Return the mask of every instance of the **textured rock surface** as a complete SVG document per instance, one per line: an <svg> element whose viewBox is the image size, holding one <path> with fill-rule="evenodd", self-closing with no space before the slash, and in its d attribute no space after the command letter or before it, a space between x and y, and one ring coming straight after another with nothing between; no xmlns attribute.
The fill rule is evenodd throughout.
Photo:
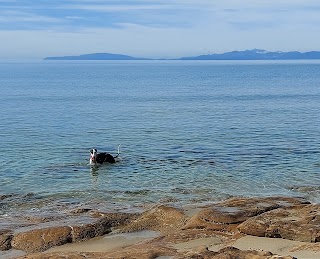
<svg viewBox="0 0 320 259"><path fill-rule="evenodd" d="M243 233L256 236L265 237L282 238L292 240L308 242L320 242L320 205L307 205L303 206L297 206L285 209L281 208L271 211L249 219L238 226L238 229Z"/></svg>
<svg viewBox="0 0 320 259"><path fill-rule="evenodd" d="M71 227L51 227L53 228L37 229L33 230L16 234L14 236L11 243L12 247L19 250L23 250L29 252L44 251L51 247L64 244L72 241L71 231Z"/></svg>
<svg viewBox="0 0 320 259"><path fill-rule="evenodd" d="M87 240L94 237L101 236L110 232L111 232L110 225L111 224L106 223L105 225L104 222L99 221L91 224L86 224L74 226L71 227L71 230L72 242L77 242Z"/></svg>
<svg viewBox="0 0 320 259"><path fill-rule="evenodd" d="M11 230L3 229L1 230L0 231L0 250L4 251L5 250L9 250L11 247L11 241L13 237L13 234Z"/></svg>
<svg viewBox="0 0 320 259"><path fill-rule="evenodd" d="M171 248L164 247L158 246L153 246L148 244L146 245L138 246L134 246L127 248L119 250L121 251L111 252L73 252L41 253L26 255L28 256L19 257L19 259L79 259L103 259L101 258L114 259L132 258L141 259L151 259L156 258L160 256L175 256L175 250Z"/></svg>
<svg viewBox="0 0 320 259"><path fill-rule="evenodd" d="M213 205L208 208L202 210L191 218L184 227L185 229L196 228L201 229L205 228L215 230L230 231L234 231L236 225L250 218L275 209L280 208L285 208L290 207L296 205L305 204L309 203L306 201L301 199L289 198L273 197L271 198L233 198L217 204Z"/></svg>
<svg viewBox="0 0 320 259"><path fill-rule="evenodd" d="M108 213L96 212L92 212L91 214L92 216L101 218L100 222L104 222L108 224L109 224L110 227L116 227L124 225L126 225L132 221L138 218L142 214L134 213Z"/></svg>
<svg viewBox="0 0 320 259"><path fill-rule="evenodd" d="M132 258L147 259L162 256L173 258L253 258L257 259L272 258L292 258L290 257L276 257L269 252L247 251L241 251L235 248L225 248L217 252L209 251L206 246L216 245L215 251L225 246L232 245L232 241L246 234L265 237L276 237L300 241L315 242L320 242L320 205L310 205L306 200L291 198L271 197L273 198L235 198L206 207L190 218L182 210L162 205L153 208L141 214L111 213L96 212L92 210L82 209L75 210L72 214L81 214L87 217L89 213L93 222L82 224L75 224L70 226L43 228L15 234L11 242L12 247L29 252L41 252L53 246L57 246L70 242L77 242L85 240L111 232L115 233L128 232L137 232L143 230L153 230L161 233L162 235L138 244L124 246L117 251L113 250L99 250L112 252L47 252L27 255L19 258L48 258L52 259L59 258ZM0 232L0 246L1 244L1 237L10 236L10 232ZM198 248L199 240L209 242Z"/></svg>
<svg viewBox="0 0 320 259"><path fill-rule="evenodd" d="M247 251L242 251L236 248L232 247L228 247L224 248L217 252L209 251L206 247L202 247L192 252L182 253L178 253L174 250L169 248L159 247L152 247L144 246L146 247L137 246L139 247L134 247L117 252L113 253L59 253L37 254L33 254L21 257L18 259L112 259L124 259L122 258L131 259L153 259L162 256L177 259L245 259L294 259L290 256L280 256L274 255L269 252L249 250Z"/></svg>
<svg viewBox="0 0 320 259"><path fill-rule="evenodd" d="M94 237L101 236L110 232L112 227L120 226L126 224L137 217L137 214L115 213L105 213L100 215L98 219L95 219L92 223L80 224L69 226L50 227L21 232L11 236L7 233L0 234L0 249L4 250L12 247L16 249L31 252L44 251L54 246L62 245L66 243L83 241Z"/></svg>
<svg viewBox="0 0 320 259"><path fill-rule="evenodd" d="M131 232L145 230L151 230L158 231L162 233L171 233L176 231L182 227L185 223L187 219L183 211L170 207L163 206L159 206L155 208L142 214L142 216L133 221L125 227L120 230L126 232Z"/></svg>
<svg viewBox="0 0 320 259"><path fill-rule="evenodd" d="M202 247L198 251L194 251L183 255L175 257L175 258L180 259L277 259L293 259L293 257L289 256L281 256L273 255L272 253L263 251L256 251L252 250L242 251L236 248L232 247L228 247L224 248L217 252L215 252L209 251L206 247Z"/></svg>

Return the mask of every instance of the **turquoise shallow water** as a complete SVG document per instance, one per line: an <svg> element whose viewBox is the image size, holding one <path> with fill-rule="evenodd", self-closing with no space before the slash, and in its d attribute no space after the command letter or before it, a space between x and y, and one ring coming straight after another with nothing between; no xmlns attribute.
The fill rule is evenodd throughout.
<svg viewBox="0 0 320 259"><path fill-rule="evenodd" d="M320 202L320 62L275 62L171 61L120 61L28 62L0 62L0 195L12 195L11 199L0 200L0 215L6 215L18 211L31 211L44 212L71 205L102 203L111 208L122 209L139 207L146 203L167 202L181 204L221 200L231 196L264 196L277 195L302 196L314 202ZM118 144L122 144L120 160L116 165L107 165L92 169L88 165L89 149L95 147L99 150L115 154Z"/></svg>

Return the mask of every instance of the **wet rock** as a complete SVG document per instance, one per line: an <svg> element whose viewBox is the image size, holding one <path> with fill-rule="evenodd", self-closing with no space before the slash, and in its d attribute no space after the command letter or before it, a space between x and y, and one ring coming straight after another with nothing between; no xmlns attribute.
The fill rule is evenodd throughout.
<svg viewBox="0 0 320 259"><path fill-rule="evenodd" d="M94 217L98 217L102 218L101 221L108 222L108 223L110 226L111 227L116 227L125 225L138 218L142 214L134 213L110 213L96 212L92 212L91 216L92 215Z"/></svg>
<svg viewBox="0 0 320 259"><path fill-rule="evenodd" d="M186 222L187 218L181 210L174 208L161 205L148 211L144 213L139 217L135 220L134 220L126 226L120 229L123 232L132 232L145 230L149 230L158 231L162 233L171 233L176 231L182 227Z"/></svg>
<svg viewBox="0 0 320 259"><path fill-rule="evenodd" d="M93 209L87 208L77 208L75 209L74 209L70 212L73 214L81 214L86 213L92 210Z"/></svg>
<svg viewBox="0 0 320 259"><path fill-rule="evenodd" d="M4 195L0 195L0 201L2 201L3 200L11 197L15 195L12 194L2 194Z"/></svg>
<svg viewBox="0 0 320 259"><path fill-rule="evenodd" d="M0 229L0 250L3 251L11 249L11 241L13 237L13 232L11 230L5 229Z"/></svg>
<svg viewBox="0 0 320 259"><path fill-rule="evenodd" d="M71 228L66 226L64 227L53 227L41 229L36 229L29 231L15 234L13 238L11 243L12 247L19 250L23 250L27 252L33 252L44 251L51 247L68 243L72 241Z"/></svg>
<svg viewBox="0 0 320 259"><path fill-rule="evenodd" d="M206 228L214 230L234 231L236 225L250 218L275 209L280 208L288 208L296 205L303 204L309 204L306 200L295 198L271 197L269 198L234 198L218 203L200 211L200 212L192 217L184 227L185 229L196 228Z"/></svg>
<svg viewBox="0 0 320 259"><path fill-rule="evenodd" d="M31 225L43 223L50 222L57 220L64 218L63 217L55 215L47 214L45 214L40 216L30 215L20 216L21 218L22 219L28 223L29 224L33 224Z"/></svg>
<svg viewBox="0 0 320 259"><path fill-rule="evenodd" d="M72 231L71 232L72 238L72 242L77 242L87 240L94 237L101 236L103 235L111 232L111 227L112 223L106 219L102 219L93 223L74 226L71 227Z"/></svg>
<svg viewBox="0 0 320 259"><path fill-rule="evenodd" d="M281 208L271 211L249 219L238 226L239 231L246 234L263 237L281 238L298 241L309 242L320 242L320 205L304 205L285 209Z"/></svg>
<svg viewBox="0 0 320 259"><path fill-rule="evenodd" d="M28 198L36 196L35 195L35 193L27 193L27 194L22 197Z"/></svg>

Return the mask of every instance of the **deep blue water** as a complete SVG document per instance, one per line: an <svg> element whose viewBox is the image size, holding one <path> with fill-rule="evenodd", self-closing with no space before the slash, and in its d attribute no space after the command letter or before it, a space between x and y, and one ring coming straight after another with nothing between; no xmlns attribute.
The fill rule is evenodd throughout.
<svg viewBox="0 0 320 259"><path fill-rule="evenodd" d="M146 203L171 202L179 204L219 200L232 196L264 196L277 195L302 196L314 202L320 202L320 62L240 61L234 62L212 61L99 61L50 61L22 62L0 62L0 195L14 194L16 201L0 206L0 214L5 214L18 208L22 210L46 210L47 204L85 204L106 201L107 206L121 208L140 206ZM116 154L117 145L122 143L120 161L114 165L107 165L92 169L88 164L89 149L94 148Z"/></svg>

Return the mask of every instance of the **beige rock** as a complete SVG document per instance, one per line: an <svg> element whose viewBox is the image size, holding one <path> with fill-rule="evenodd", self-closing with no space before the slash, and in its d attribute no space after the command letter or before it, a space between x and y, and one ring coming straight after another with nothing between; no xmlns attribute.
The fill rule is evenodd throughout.
<svg viewBox="0 0 320 259"><path fill-rule="evenodd" d="M36 229L29 231L15 234L13 238L11 243L12 247L19 250L23 250L29 252L33 252L44 251L49 248L57 245L61 245L72 241L71 231L71 227L52 227L50 228L40 229Z"/></svg>
<svg viewBox="0 0 320 259"><path fill-rule="evenodd" d="M169 234L167 234L158 238L160 240L161 238L162 242L173 244L179 244L189 242L193 242L196 240L203 239L214 238L218 237L219 240L223 240L223 239L227 240L230 236L222 235L218 235L214 232L210 230L206 229L189 229L185 230L179 230Z"/></svg>
<svg viewBox="0 0 320 259"><path fill-rule="evenodd" d="M107 258L109 259L105 253L98 253L90 252L86 253L76 252L63 252L59 253L40 253L32 254L16 258L19 259L103 259Z"/></svg>
<svg viewBox="0 0 320 259"><path fill-rule="evenodd" d="M32 230L15 234L13 238L11 243L13 248L30 252L44 251L51 247L71 242L83 241L97 236L101 236L110 232L112 227L124 225L131 221L132 219L137 217L137 214L115 213L105 213L100 216L100 218L91 223L69 226L52 227L37 229ZM1 241L1 237L5 238L9 238L6 233L0 236L0 243ZM8 242L10 246L11 238Z"/></svg>
<svg viewBox="0 0 320 259"><path fill-rule="evenodd" d="M113 233L122 232L135 232L143 230L151 230L160 232L161 236L155 238L150 241L124 247L116 251L74 252L48 252L29 255L22 258L58 258L128 258L147 259L162 256L170 258L238 258L254 259L277 258L269 252L241 251L235 248L228 248L218 251L221 247L233 244L227 240L238 238L243 233L271 237L279 237L303 240L320 241L318 225L320 225L319 206L309 204L305 200L290 198L235 198L212 205L201 210L190 219L183 211L172 207L162 206L155 207L141 214L109 213L90 211L79 211L79 213L87 213L98 218L95 222L69 227L61 227L41 229L15 234L11 244L14 248L24 250L28 252L41 252L51 247L69 242L76 242L85 240L108 233L113 229ZM214 249L219 252L209 251L206 246L218 244ZM220 238L215 235L219 232ZM290 257L276 257L280 258L292 258ZM203 246L196 248L198 244Z"/></svg>
<svg viewBox="0 0 320 259"><path fill-rule="evenodd" d="M123 228L120 228L122 232L132 232L146 230L151 230L158 231L162 233L172 233L176 231L182 227L186 223L187 218L181 210L174 208L161 205L148 211L144 213L139 217Z"/></svg>
<svg viewBox="0 0 320 259"><path fill-rule="evenodd" d="M263 237L283 238L286 239L307 242L320 242L320 205L303 205L285 209L281 208L267 212L255 217L249 219L238 226L239 231L246 234Z"/></svg>
<svg viewBox="0 0 320 259"><path fill-rule="evenodd" d="M181 259L277 259L293 259L293 257L289 256L280 256L274 255L270 252L262 251L248 250L242 251L236 248L232 247L228 247L224 248L217 252L213 252L208 250L206 247L200 247L198 251L190 252L184 255L176 257L174 258Z"/></svg>
<svg viewBox="0 0 320 259"><path fill-rule="evenodd" d="M45 254L41 253L28 255L23 257L19 257L18 259L112 259L153 259L161 256L169 258L180 259L294 259L290 256L280 256L274 255L270 252L249 250L243 251L233 247L224 248L217 252L209 251L206 246L201 246L194 251L185 253L178 253L173 249L162 247L153 247L148 244L143 246L137 246L131 247L122 251L115 252L111 253L98 253L90 252L82 253L78 252L62 253L47 253Z"/></svg>
<svg viewBox="0 0 320 259"><path fill-rule="evenodd" d="M158 246L153 246L149 244L145 244L147 245L133 246L129 248L125 248L115 252L64 252L44 253L40 253L32 254L25 256L17 258L19 259L125 259L152 259L156 258L160 256L171 256L175 255L175 250L171 248L164 247Z"/></svg>
<svg viewBox="0 0 320 259"><path fill-rule="evenodd" d="M87 240L94 237L101 236L105 234L110 233L112 227L117 227L125 225L132 221L133 219L137 218L137 214L121 213L100 213L100 219L92 223L72 226L72 241L75 242Z"/></svg>
<svg viewBox="0 0 320 259"><path fill-rule="evenodd" d="M238 224L250 218L263 213L269 211L279 208L287 208L296 205L308 203L307 201L301 199L291 198L275 197L269 198L233 198L217 204L213 205L208 208L202 210L192 217L187 223L184 227L184 229L199 228L205 228L214 230L227 231L232 232Z"/></svg>

